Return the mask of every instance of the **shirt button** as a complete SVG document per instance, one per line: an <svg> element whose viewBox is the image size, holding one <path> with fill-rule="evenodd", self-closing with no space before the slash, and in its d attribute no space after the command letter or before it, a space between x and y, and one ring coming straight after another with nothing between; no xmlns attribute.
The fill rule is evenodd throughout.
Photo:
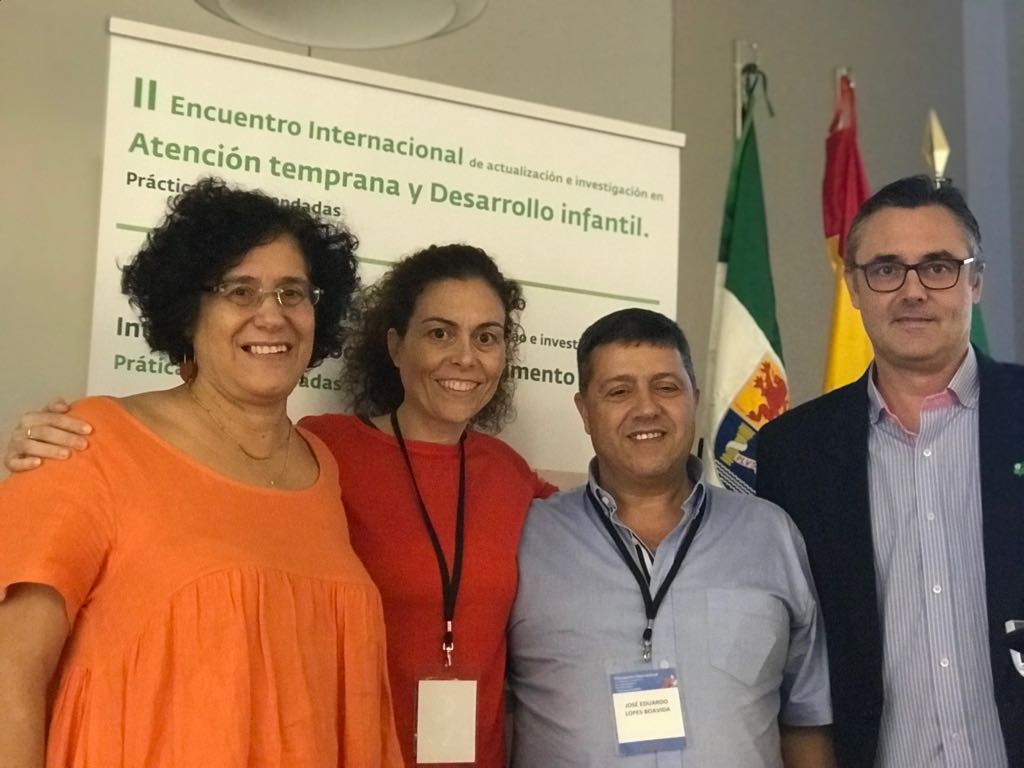
<svg viewBox="0 0 1024 768"><path fill-rule="evenodd" d="M933 593L935 594L939 594L942 592L942 588L940 584L935 584L932 588Z"/></svg>
<svg viewBox="0 0 1024 768"><path fill-rule="evenodd" d="M935 519L935 514L932 512L928 512L926 515L926 519L929 521L934 521Z"/></svg>
<svg viewBox="0 0 1024 768"><path fill-rule="evenodd" d="M932 451L930 448L926 448L925 450L924 448L923 455L926 457L931 457L932 455Z"/></svg>
<svg viewBox="0 0 1024 768"><path fill-rule="evenodd" d="M950 664L950 660L947 658L942 658L939 663L940 663L940 666L944 668L948 668Z"/></svg>

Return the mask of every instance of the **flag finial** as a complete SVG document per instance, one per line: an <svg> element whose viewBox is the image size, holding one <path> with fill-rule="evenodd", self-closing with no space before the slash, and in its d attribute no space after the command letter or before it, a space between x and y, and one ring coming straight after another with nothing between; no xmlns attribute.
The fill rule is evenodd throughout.
<svg viewBox="0 0 1024 768"><path fill-rule="evenodd" d="M924 140L922 149L926 162L931 169L936 188L952 182L944 175L950 152L949 144L937 114L934 109L930 109L926 122Z"/></svg>

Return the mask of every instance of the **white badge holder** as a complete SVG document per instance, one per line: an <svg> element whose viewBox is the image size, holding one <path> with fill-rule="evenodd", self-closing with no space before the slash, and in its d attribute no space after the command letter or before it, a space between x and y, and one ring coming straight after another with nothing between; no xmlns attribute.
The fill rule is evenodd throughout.
<svg viewBox="0 0 1024 768"><path fill-rule="evenodd" d="M449 763L475 763L476 756L477 680L421 679L418 685L417 726L416 737L416 764Z"/></svg>
<svg viewBox="0 0 1024 768"><path fill-rule="evenodd" d="M624 664L608 664L608 677L618 755L626 756L683 749L687 743L681 693L675 667L663 662L657 666L642 663Z"/></svg>

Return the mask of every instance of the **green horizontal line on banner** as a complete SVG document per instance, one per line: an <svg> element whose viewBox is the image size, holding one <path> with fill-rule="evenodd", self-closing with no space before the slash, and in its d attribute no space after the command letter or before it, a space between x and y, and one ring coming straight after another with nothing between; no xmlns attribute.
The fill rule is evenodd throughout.
<svg viewBox="0 0 1024 768"><path fill-rule="evenodd" d="M362 257L357 255L357 260L362 263L366 263L376 265L384 266L388 267L392 266L398 262L392 261L384 260Z"/></svg>
<svg viewBox="0 0 1024 768"><path fill-rule="evenodd" d="M586 289L522 280L517 280L521 285L561 292L570 293L621 300L637 303L659 306L661 301L655 299L602 292ZM357 257L360 262L389 267L398 262L369 258Z"/></svg>
<svg viewBox="0 0 1024 768"><path fill-rule="evenodd" d="M565 286L522 280L517 280L521 285L561 292L627 301L634 303L644 304L656 306L661 304L659 300L645 297L639 297L596 291L588 289ZM392 266L398 262L393 261L361 257L357 257L358 262L388 267ZM152 228L121 223L117 223L115 228L123 230L141 232L149 232Z"/></svg>
<svg viewBox="0 0 1024 768"><path fill-rule="evenodd" d="M517 281L522 285L561 292L572 293L597 297L614 299L644 304L655 305L660 305L660 300L644 297L639 297L596 291L587 289L556 285L523 280Z"/></svg>

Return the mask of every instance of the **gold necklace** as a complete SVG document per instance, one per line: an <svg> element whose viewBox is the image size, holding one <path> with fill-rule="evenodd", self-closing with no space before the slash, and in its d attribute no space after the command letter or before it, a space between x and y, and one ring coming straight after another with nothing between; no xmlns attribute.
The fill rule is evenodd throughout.
<svg viewBox="0 0 1024 768"><path fill-rule="evenodd" d="M267 461L275 457L279 452L280 448L273 448L267 456L261 456L251 453L227 428L221 421L194 393L191 382L185 386L191 399L208 415L211 420L230 441L248 458L257 462ZM289 425L284 446L285 457L280 472L267 480L269 487L276 487L285 475L287 471L290 455L290 444L293 427L286 415L285 419Z"/></svg>

